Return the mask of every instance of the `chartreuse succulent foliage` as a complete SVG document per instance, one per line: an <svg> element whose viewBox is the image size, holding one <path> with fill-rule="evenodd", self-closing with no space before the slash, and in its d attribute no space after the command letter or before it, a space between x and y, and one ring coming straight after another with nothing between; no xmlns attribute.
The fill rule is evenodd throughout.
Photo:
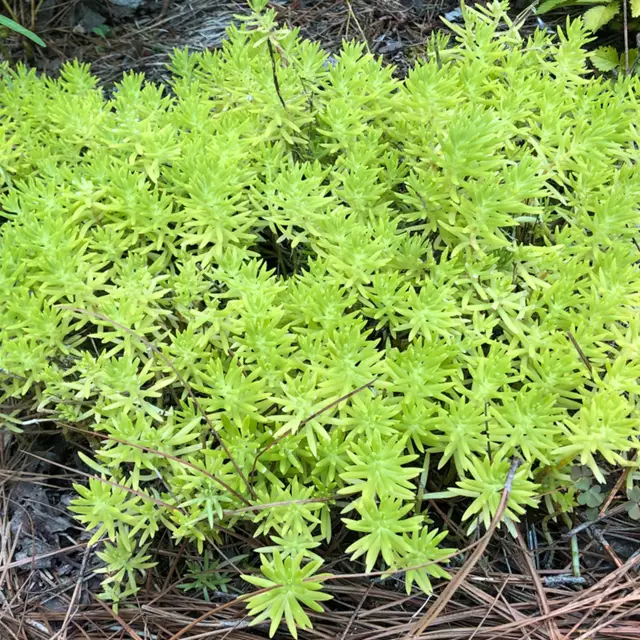
<svg viewBox="0 0 640 640"><path fill-rule="evenodd" d="M440 35L404 81L356 44L345 44L334 65L317 45L276 27L274 13L261 12L231 30L220 52L174 53L170 90L127 74L108 99L84 65L68 64L58 81L2 66L0 82L2 207L0 282L2 397L6 407L36 408L71 433L91 432L93 479L79 489L72 510L103 541L104 597L115 602L134 592L139 575L153 564L149 546L162 530L208 554L234 530L260 538L262 547L245 566L246 580L260 589L248 601L257 619L270 619L272 633L284 618L294 636L328 597L322 547L339 527L349 530L343 550L355 559L354 571L404 571L406 587L430 592L432 579L446 577L446 532L438 530L421 506L424 493L460 502L469 528L486 525L496 512L512 455L522 459L502 520L511 529L527 508L543 503L553 513L572 509L577 497L570 469L581 464L602 482L604 463L627 464L638 445L638 379L640 375L640 282L638 245L640 83L636 78L589 79L584 24L570 21L555 36L541 31L524 38L507 19L505 3L465 10L452 42ZM17 408L10 416L14 428L21 423Z"/></svg>

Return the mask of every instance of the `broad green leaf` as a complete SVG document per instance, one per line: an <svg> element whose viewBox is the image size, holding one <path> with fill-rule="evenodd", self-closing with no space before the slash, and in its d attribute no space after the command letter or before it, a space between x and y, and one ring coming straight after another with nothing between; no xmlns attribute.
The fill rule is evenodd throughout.
<svg viewBox="0 0 640 640"><path fill-rule="evenodd" d="M535 14L541 15L557 9L565 10L571 7L587 5L601 4L602 0L544 0L535 10Z"/></svg>
<svg viewBox="0 0 640 640"><path fill-rule="evenodd" d="M611 46L600 47L591 54L591 61L593 65L598 71L605 72L611 71L618 68L620 62L617 50Z"/></svg>
<svg viewBox="0 0 640 640"><path fill-rule="evenodd" d="M640 0L631 0L630 4L632 17L637 18L635 17L640 17Z"/></svg>
<svg viewBox="0 0 640 640"><path fill-rule="evenodd" d="M560 6L566 7L569 3L565 2L565 0L544 0L535 10L535 14L542 15L551 11L555 9Z"/></svg>
<svg viewBox="0 0 640 640"><path fill-rule="evenodd" d="M593 32L595 32L610 22L613 18L620 10L619 4L615 2L608 5L597 6L590 9L584 14L583 18L586 28Z"/></svg>
<svg viewBox="0 0 640 640"><path fill-rule="evenodd" d="M4 26L12 30L17 33L26 37L34 42L40 46L46 47L45 42L39 37L31 31L13 20L5 16L0 15L0 25Z"/></svg>

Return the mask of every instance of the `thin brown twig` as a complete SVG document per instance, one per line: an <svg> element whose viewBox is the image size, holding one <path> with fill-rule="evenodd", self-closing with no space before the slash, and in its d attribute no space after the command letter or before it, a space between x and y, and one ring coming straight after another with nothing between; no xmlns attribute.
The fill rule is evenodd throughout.
<svg viewBox="0 0 640 640"><path fill-rule="evenodd" d="M341 636L340 640L345 640L353 624L361 610L363 606L365 601L369 595L375 583L371 583L367 589L360 600L358 605L349 619L347 623Z"/></svg>
<svg viewBox="0 0 640 640"><path fill-rule="evenodd" d="M507 602L503 601L499 604L495 598L491 598L488 594L471 583L471 579L461 584L461 588L469 595L473 596L476 600L489 606L496 610L504 618L511 621L515 621L525 619L525 616ZM502 583L507 584L510 580L506 580L510 576L501 576Z"/></svg>
<svg viewBox="0 0 640 640"><path fill-rule="evenodd" d="M622 562L604 536L601 530L596 526L590 526L587 530L593 537L602 547L616 567L619 568L623 566Z"/></svg>
<svg viewBox="0 0 640 640"><path fill-rule="evenodd" d="M565 636L564 640L570 640L571 636L580 629L582 629L583 623L599 609L599 605L605 600L605 596L603 595L598 602L586 609L580 619L568 632ZM623 604L618 600L612 603L601 617L598 623L599 624L606 618L610 616L612 612L616 611Z"/></svg>
<svg viewBox="0 0 640 640"><path fill-rule="evenodd" d="M53 636L51 640L56 640L59 638L62 640L66 640L68 627L73 617L77 611L77 601L79 597L81 588L89 558L91 553L95 547L95 545L87 545L87 546L84 552L81 566L65 617L60 630Z"/></svg>
<svg viewBox="0 0 640 640"><path fill-rule="evenodd" d="M375 379L367 383L331 402L301 421L297 428L299 430L321 415L366 389L371 387L376 381ZM285 438L292 434L294 430L289 430L263 447L255 456L249 476L252 477L255 472L258 460L265 453Z"/></svg>
<svg viewBox="0 0 640 640"><path fill-rule="evenodd" d="M501 520L508 502L516 472L522 461L513 457L506 479L500 502L493 518L485 534L476 548L463 567L447 585L435 602L413 628L407 638L414 638L421 634L442 611L480 559L487 547L494 532Z"/></svg>
<svg viewBox="0 0 640 640"><path fill-rule="evenodd" d="M572 343L578 354L580 358L585 365L589 371L591 377L593 377L593 370L592 365L590 361L580 346L576 339L573 335L571 331L567 331L566 333Z"/></svg>
<svg viewBox="0 0 640 640"><path fill-rule="evenodd" d="M618 514L622 512L626 509L626 505L622 504L611 509L602 516L600 516L594 520L585 521L563 534L563 538L570 538L587 529L600 521Z"/></svg>
<svg viewBox="0 0 640 640"><path fill-rule="evenodd" d="M495 597L489 606L485 614L471 636L470 635L469 640L473 640L480 630L485 623L487 619L492 612L496 606L502 595L508 583L505 579L502 583Z"/></svg>
<svg viewBox="0 0 640 640"><path fill-rule="evenodd" d="M616 582L640 562L640 555L629 557L624 565L608 574L597 583L583 592L580 601L571 600L562 606L555 609L549 614L528 617L518 622L510 623L493 628L493 640L505 637L508 633L519 631L529 626L534 628L545 622L549 618L567 615L586 608L592 609L606 598L610 598L617 588ZM606 586L613 583L611 587Z"/></svg>
<svg viewBox="0 0 640 640"><path fill-rule="evenodd" d="M516 532L516 538L520 547L527 569L533 581L540 607L543 613L547 616L551 611L542 582L534 565L533 561L524 541L521 531L517 527ZM559 633L555 619L550 618L547 622L549 633L551 640L559 640Z"/></svg>
<svg viewBox="0 0 640 640"><path fill-rule="evenodd" d="M623 10L623 33L624 45L625 67L625 75L629 74L630 67L629 52L630 54L629 43L628 15L628 5L627 0L622 0Z"/></svg>
<svg viewBox="0 0 640 640"><path fill-rule="evenodd" d="M114 618L130 636L134 640L142 640L138 634L113 610L95 596L94 595L94 599Z"/></svg>
<svg viewBox="0 0 640 640"><path fill-rule="evenodd" d="M354 11L350 0L346 0L346 4L351 18L353 19L360 34L362 41L365 45L366 49L369 54L371 53L367 37Z"/></svg>
<svg viewBox="0 0 640 640"><path fill-rule="evenodd" d="M133 448L153 454L175 462L190 469L200 472L206 477L214 481L224 488L241 501L248 506L252 504L243 496L236 491L225 482L203 468L191 463L176 456L162 452L156 449L118 438L114 436L76 427L65 423L65 427L78 432L112 441L129 446Z"/></svg>
<svg viewBox="0 0 640 640"><path fill-rule="evenodd" d="M126 486L116 482L107 480L91 474L78 470L73 470L69 467L60 463L50 460L29 452L24 451L26 454L37 459L48 463L66 470L70 470L89 479L94 479L109 485L115 488L121 489L133 494L141 498L152 502L159 506L173 510L182 512L182 510L179 506L175 506L158 499L154 498L143 492Z"/></svg>
<svg viewBox="0 0 640 640"><path fill-rule="evenodd" d="M254 595L255 593L266 592L268 589L263 589L252 594L246 594L237 598L230 602L225 603L207 611L184 627L179 631L171 636L168 640L177 640L180 638L198 624L218 612L228 608L237 602L246 600L250 595Z"/></svg>
<svg viewBox="0 0 640 640"><path fill-rule="evenodd" d="M274 51L272 43L270 37L267 40L268 49L270 57L272 69L272 74L275 90L281 104L284 110L287 111L286 104L281 93L279 81L277 73L277 68L276 64Z"/></svg>
<svg viewBox="0 0 640 640"><path fill-rule="evenodd" d="M598 638L597 633L603 629L608 626L613 622L636 611L640 610L640 605L636 605L638 606L632 608L631 611L625 611L621 612L610 618L598 625L581 634L576 640L587 640L591 638ZM635 630L636 634L638 630L636 625Z"/></svg>
<svg viewBox="0 0 640 640"><path fill-rule="evenodd" d="M85 547L87 543L83 542L49 552L36 555L38 556L24 558L20 560L16 560L8 563L0 567L0 570L5 571L26 566L32 563L32 562L65 554Z"/></svg>
<svg viewBox="0 0 640 640"><path fill-rule="evenodd" d="M626 481L632 468L630 465L623 470L614 486L601 508L598 515L599 518L604 518L608 508ZM630 462L635 461L637 456L637 450L635 450L631 458Z"/></svg>

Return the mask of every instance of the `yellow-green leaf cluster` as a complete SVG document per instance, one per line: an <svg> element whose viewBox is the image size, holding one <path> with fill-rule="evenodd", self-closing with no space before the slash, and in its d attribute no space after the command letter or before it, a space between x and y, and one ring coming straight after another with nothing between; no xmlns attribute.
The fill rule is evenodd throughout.
<svg viewBox="0 0 640 640"><path fill-rule="evenodd" d="M335 61L296 33L276 28L273 12L231 29L221 51L174 53L170 89L129 73L108 97L84 65L68 63L57 81L2 66L0 84L0 401L38 411L67 429L89 432L95 448L89 485L80 487L72 508L81 522L107 541L105 597L115 600L135 589L135 576L150 567L145 548L161 530L204 551L218 547L235 526L260 538L263 577L248 580L265 590L249 601L258 617L308 628L305 606L318 610L324 597L319 560L336 527L349 529L346 551L362 569L405 572L407 588L431 589L431 578L446 578L446 532L437 532L420 502L425 490L461 502L460 512L471 526L486 525L496 512L511 456L522 459L502 521L511 530L526 509L544 501L550 510L573 508L576 496L567 468L583 463L601 480L603 463L625 463L638 445L637 403L640 354L640 277L636 239L640 204L638 78L589 78L586 28L578 20L556 33L521 34L508 20L504 3L464 11L465 26L453 25L454 39L439 36L403 81L358 44L346 43ZM21 415L12 412L11 425L21 428Z"/></svg>

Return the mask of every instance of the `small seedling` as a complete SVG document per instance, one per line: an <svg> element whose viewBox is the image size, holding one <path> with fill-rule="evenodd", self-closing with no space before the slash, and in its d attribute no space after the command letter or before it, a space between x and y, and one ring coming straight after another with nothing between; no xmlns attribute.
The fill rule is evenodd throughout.
<svg viewBox="0 0 640 640"><path fill-rule="evenodd" d="M629 517L634 520L640 520L640 487L632 487L627 494L629 501L626 506Z"/></svg>
<svg viewBox="0 0 640 640"><path fill-rule="evenodd" d="M92 31L94 34L99 36L105 39L111 35L111 29L107 24L102 24L93 28Z"/></svg>
<svg viewBox="0 0 640 640"><path fill-rule="evenodd" d="M229 577L217 570L220 564L219 561L213 559L213 555L209 550L205 550L201 563L194 561L188 562L188 569L186 573L187 580L178 587L185 591L200 590L206 601L210 601L210 597L215 592L227 593L227 585L230 581Z"/></svg>

